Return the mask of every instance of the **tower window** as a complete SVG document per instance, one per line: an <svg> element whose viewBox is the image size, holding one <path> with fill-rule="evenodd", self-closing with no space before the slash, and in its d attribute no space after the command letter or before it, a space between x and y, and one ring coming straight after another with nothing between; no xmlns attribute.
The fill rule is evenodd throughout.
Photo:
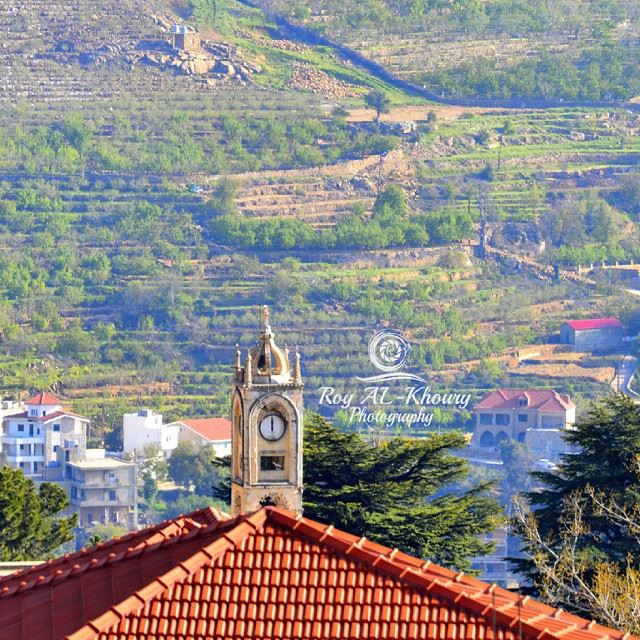
<svg viewBox="0 0 640 640"><path fill-rule="evenodd" d="M285 464L285 456L277 456L263 455L260 459L260 471L283 471Z"/></svg>

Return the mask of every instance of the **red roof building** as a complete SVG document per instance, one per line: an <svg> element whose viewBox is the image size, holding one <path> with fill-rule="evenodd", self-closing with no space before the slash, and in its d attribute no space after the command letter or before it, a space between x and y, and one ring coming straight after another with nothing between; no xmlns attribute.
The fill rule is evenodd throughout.
<svg viewBox="0 0 640 640"><path fill-rule="evenodd" d="M53 406L62 405L62 401L56 396L50 393L46 392L40 392L35 396L26 401L26 405L36 405L43 406L41 405Z"/></svg>
<svg viewBox="0 0 640 640"><path fill-rule="evenodd" d="M507 411L521 407L525 407L543 412L555 412L568 410L576 407L567 394L560 394L553 390L543 390L527 389L523 390L511 389L499 389L484 397L476 406L476 410L490 409Z"/></svg>
<svg viewBox="0 0 640 640"><path fill-rule="evenodd" d="M180 442L189 441L198 448L205 446L211 446L215 449L218 456L223 456L231 454L231 438L232 424L230 420L226 418L200 418L196 419L184 419L170 424L179 426L179 433L178 437Z"/></svg>
<svg viewBox="0 0 640 640"><path fill-rule="evenodd" d="M177 519L17 573L0 580L0 637L14 640L190 640L237 639L398 640L621 640L630 636L491 585L271 506L235 519L208 508Z"/></svg>
<svg viewBox="0 0 640 640"><path fill-rule="evenodd" d="M572 346L576 349L586 351L608 351L620 349L624 335L624 327L618 318L611 317L607 318L575 320L564 322L560 328L560 343Z"/></svg>
<svg viewBox="0 0 640 640"><path fill-rule="evenodd" d="M616 317L609 317L611 318L574 320L565 323L574 330L594 330L610 328L623 328L623 324Z"/></svg>
<svg viewBox="0 0 640 640"><path fill-rule="evenodd" d="M575 423L576 406L567 394L561 394L553 390L545 390L527 389L523 390L509 389L499 389L485 396L475 407L476 423L473 440L482 447L494 447L509 439L525 442L526 438L541 430L563 429Z"/></svg>

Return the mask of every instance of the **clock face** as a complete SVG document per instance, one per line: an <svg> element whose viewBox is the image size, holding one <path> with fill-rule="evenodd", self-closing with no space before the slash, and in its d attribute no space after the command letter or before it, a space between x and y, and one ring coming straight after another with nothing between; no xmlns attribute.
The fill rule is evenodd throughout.
<svg viewBox="0 0 640 640"><path fill-rule="evenodd" d="M265 440L272 441L280 440L284 435L286 428L285 422L281 416L277 414L268 414L261 420L259 427L260 434Z"/></svg>

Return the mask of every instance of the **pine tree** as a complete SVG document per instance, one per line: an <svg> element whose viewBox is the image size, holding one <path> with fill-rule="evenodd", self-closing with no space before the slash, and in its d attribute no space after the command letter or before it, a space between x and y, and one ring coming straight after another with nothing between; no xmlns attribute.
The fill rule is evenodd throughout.
<svg viewBox="0 0 640 640"><path fill-rule="evenodd" d="M62 488L52 483L42 483L38 489L33 481L25 476L22 471L5 466L0 468L0 561L36 560L45 559L64 543L74 539L73 531L77 524L77 513L64 518L59 515L69 504L67 497Z"/></svg>
<svg viewBox="0 0 640 640"><path fill-rule="evenodd" d="M544 489L526 494L534 511L538 529L543 539L561 540L560 534L566 523L566 506L589 486L598 491L604 500L612 502L630 512L640 508L640 476L637 471L640 458L640 407L625 395L619 394L595 403L586 417L579 422L575 430L567 430L565 438L576 450L575 454L565 456L557 472L541 472L533 474L544 485ZM636 557L640 567L640 554L635 540L626 527L616 524L605 514L600 513L588 499L583 506L583 519L588 530L580 538L580 550L588 552L594 562L598 559L624 566L630 553ZM530 563L525 564L535 580L535 567Z"/></svg>
<svg viewBox="0 0 640 640"><path fill-rule="evenodd" d="M470 557L488 552L490 546L480 541L478 536L494 529L500 521L500 506L489 494L490 485L480 485L468 491L454 491L451 485L467 476L467 462L451 454L452 450L463 448L467 444L461 434L447 433L422 439L394 438L375 447L358 434L340 432L319 415L310 414L305 424L304 471L304 515L333 524L337 527L444 565L468 570Z"/></svg>

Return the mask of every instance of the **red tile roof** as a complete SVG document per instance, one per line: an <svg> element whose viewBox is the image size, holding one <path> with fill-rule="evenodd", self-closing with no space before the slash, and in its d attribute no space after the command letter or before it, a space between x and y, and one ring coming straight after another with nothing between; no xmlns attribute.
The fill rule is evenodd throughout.
<svg viewBox="0 0 640 640"><path fill-rule="evenodd" d="M5 637L20 640L135 640L292 639L343 640L357 639L476 640L617 640L629 636L505 590L271 506L237 519L206 509L99 546L0 579L0 627Z"/></svg>
<svg viewBox="0 0 640 640"><path fill-rule="evenodd" d="M574 330L593 330L609 328L623 328L623 325L620 320L614 317L608 317L610 318L594 319L572 320L565 323Z"/></svg>
<svg viewBox="0 0 640 640"><path fill-rule="evenodd" d="M63 416L69 416L77 418L83 421L90 422L89 418L80 415L63 409L62 411L58 411L48 414L45 416L30 416L28 412L26 411L16 414L5 416L12 419L23 418L30 420L33 420L45 423L49 422Z"/></svg>
<svg viewBox="0 0 640 640"><path fill-rule="evenodd" d="M27 401L26 404L31 405L60 405L63 403L59 398L52 394L47 392L41 392Z"/></svg>
<svg viewBox="0 0 640 640"><path fill-rule="evenodd" d="M553 390L529 390L500 389L485 396L476 406L476 410L489 409L503 410L524 409L535 409L542 412L550 412L565 411L574 408L575 404L571 401L569 396L565 394L560 394ZM521 399L527 400L527 404L523 405L519 404Z"/></svg>
<svg viewBox="0 0 640 640"><path fill-rule="evenodd" d="M187 427L209 441L231 440L231 430L232 424L230 420L226 418L205 418L201 419L183 419L178 422Z"/></svg>

